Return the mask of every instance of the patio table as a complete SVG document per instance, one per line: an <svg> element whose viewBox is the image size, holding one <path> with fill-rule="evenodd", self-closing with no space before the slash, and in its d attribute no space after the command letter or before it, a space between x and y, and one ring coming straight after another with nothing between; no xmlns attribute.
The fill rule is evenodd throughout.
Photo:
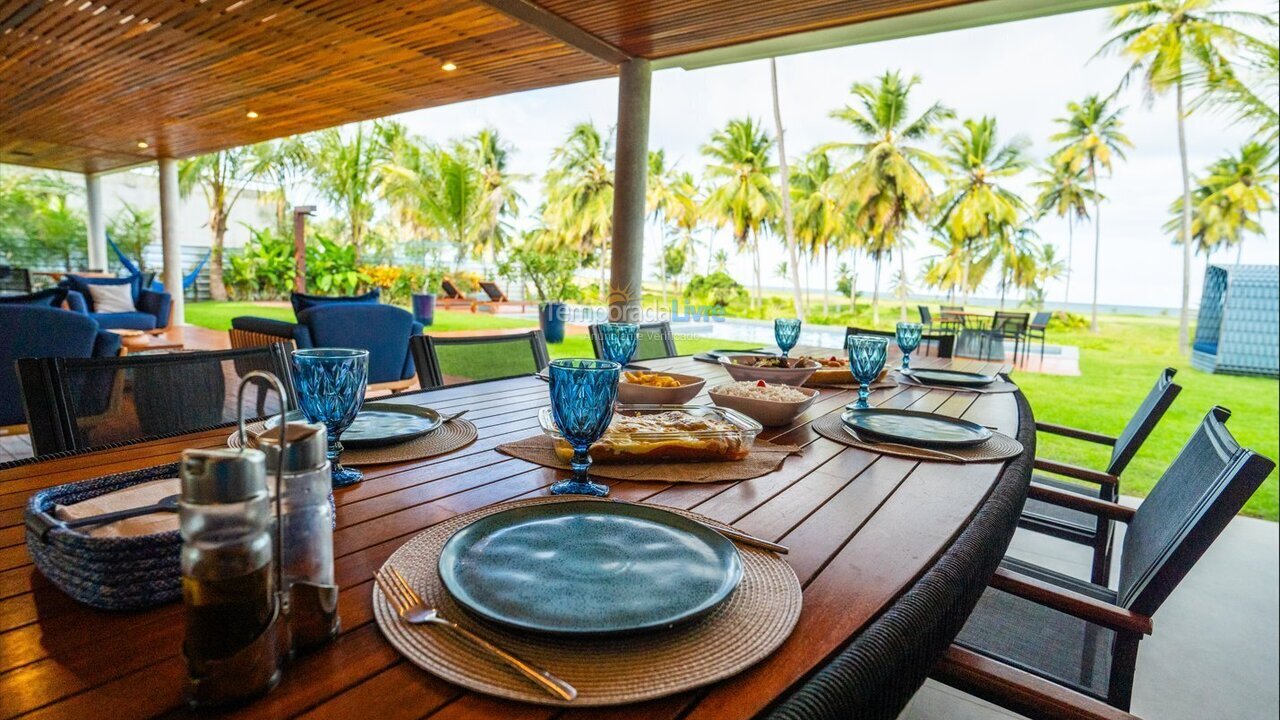
<svg viewBox="0 0 1280 720"><path fill-rule="evenodd" d="M591 718L727 720L760 716L804 683L805 678L896 610L895 605L946 557L947 573L956 570L951 551L1000 504L1008 532L981 549L993 559L963 579L977 593L984 587L1010 536L1025 493L1034 441L1014 461L959 465L914 461L855 449L818 436L809 424L856 399L853 390L824 389L818 402L789 427L766 429L764 439L804 446L774 473L747 481L694 484L611 482L615 497L688 509L791 547L786 557L803 586L804 606L795 632L771 657L739 675L703 689L637 705L591 710ZM365 482L337 492L335 551L343 633L334 644L294 661L273 693L238 711L245 717L286 717L579 718L581 713L499 700L460 689L410 665L383 639L372 615L372 574L394 550L428 526L464 512L511 499L540 495L564 473L498 454L496 445L538 432L536 413L549 402L546 383L533 375L407 394L383 401L429 405L444 412L467 408L480 436L473 445L446 456L367 469ZM183 703L182 606L178 602L144 612L108 613L81 606L49 585L31 565L23 543L22 506L32 492L56 484L173 461L183 448L224 446L228 428L113 449L35 462L0 470L0 718L30 713L43 718L139 718L188 713ZM902 386L873 392L874 404L961 416L1026 440L1033 421L1020 394L970 394L953 390ZM710 386L729 378L719 366L683 357L645 362L651 368L706 376ZM921 357L912 364L990 373L1010 369L1000 364ZM972 606L953 610L960 624ZM833 352L801 347L798 352Z"/></svg>

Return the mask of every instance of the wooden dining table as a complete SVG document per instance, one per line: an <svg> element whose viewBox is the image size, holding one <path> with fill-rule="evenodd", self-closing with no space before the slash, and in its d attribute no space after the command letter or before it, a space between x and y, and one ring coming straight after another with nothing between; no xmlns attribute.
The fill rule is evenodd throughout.
<svg viewBox="0 0 1280 720"><path fill-rule="evenodd" d="M392 552L426 528L458 514L514 499L541 495L565 473L499 454L498 445L540 432L536 414L549 403L546 381L531 375L410 393L382 400L428 406L444 412L466 409L479 434L475 443L445 456L367 468L363 483L336 491L337 525L334 538L342 633L331 645L293 661L275 691L229 715L239 717L513 719L571 718L729 720L757 717L793 691L895 603L944 554L988 500L1007 463L950 464L906 459L855 448L820 437L810 423L856 399L856 391L824 388L818 401L789 426L766 429L761 438L803 447L774 472L748 481L703 483L611 482L614 497L690 510L791 548L785 557L803 587L803 609L793 633L774 654L740 674L698 690L633 705L578 710L528 705L481 695L450 684L411 665L383 638L372 615L373 574ZM230 429L215 430L0 469L0 717L125 719L184 715L183 606L178 602L139 612L106 612L80 605L53 587L33 567L24 544L23 505L33 492L53 485L171 462L185 449L224 446ZM1014 395L901 385L872 392L872 404L966 418L1014 436L1032 422ZM705 376L709 387L729 378L719 365L680 357L645 361L649 368ZM1008 366L974 361L913 357L913 366L1008 373ZM796 349L830 356L833 350Z"/></svg>

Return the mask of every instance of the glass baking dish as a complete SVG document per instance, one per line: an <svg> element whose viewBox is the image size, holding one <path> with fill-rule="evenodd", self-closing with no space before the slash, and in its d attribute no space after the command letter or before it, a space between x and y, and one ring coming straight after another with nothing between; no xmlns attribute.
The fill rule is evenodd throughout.
<svg viewBox="0 0 1280 720"><path fill-rule="evenodd" d="M734 410L710 405L636 405L617 405L613 421L605 436L592 445L590 452L593 462L618 464L627 463L703 462L744 460L762 427L758 422ZM556 454L567 463L573 451L555 425L550 408L543 408L539 414L540 424L545 434L554 441ZM665 422L668 427L658 430L630 430L630 418L653 418L649 422ZM681 424L697 425L699 421L715 422L718 428L684 428ZM682 423L676 413L693 418Z"/></svg>

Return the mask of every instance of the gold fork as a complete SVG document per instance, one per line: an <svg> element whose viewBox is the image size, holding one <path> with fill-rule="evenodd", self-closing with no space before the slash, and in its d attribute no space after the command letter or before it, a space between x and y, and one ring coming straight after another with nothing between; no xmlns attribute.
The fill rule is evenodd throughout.
<svg viewBox="0 0 1280 720"><path fill-rule="evenodd" d="M573 701L577 696L577 691L572 685L548 672L535 667L468 630L443 617L433 608L428 607L400 573L393 567L388 566L375 572L375 580L402 620L410 624L434 624L450 629L460 636L504 662L556 697L565 701Z"/></svg>

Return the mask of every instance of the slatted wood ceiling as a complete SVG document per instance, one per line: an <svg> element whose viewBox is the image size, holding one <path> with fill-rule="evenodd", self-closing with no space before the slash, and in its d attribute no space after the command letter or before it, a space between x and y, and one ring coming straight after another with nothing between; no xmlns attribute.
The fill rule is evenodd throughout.
<svg viewBox="0 0 1280 720"><path fill-rule="evenodd" d="M610 76L617 69L473 0L0 0L0 162L92 173L137 164L163 155L182 157L431 106ZM654 59L972 1L963 0L539 0L543 7L636 56ZM446 60L459 66L453 73L441 69Z"/></svg>

